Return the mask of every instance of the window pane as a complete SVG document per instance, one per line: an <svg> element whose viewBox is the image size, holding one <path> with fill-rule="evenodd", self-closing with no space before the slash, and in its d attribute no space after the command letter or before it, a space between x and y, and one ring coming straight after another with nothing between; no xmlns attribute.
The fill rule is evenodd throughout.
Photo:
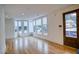
<svg viewBox="0 0 79 59"><path fill-rule="evenodd" d="M46 35L47 35L47 24L44 24L43 27L43 34Z"/></svg>
<svg viewBox="0 0 79 59"><path fill-rule="evenodd" d="M22 21L18 21L18 35L19 37L22 36Z"/></svg>
<svg viewBox="0 0 79 59"><path fill-rule="evenodd" d="M30 20L29 23L29 32L32 33L33 33L33 21Z"/></svg>
<svg viewBox="0 0 79 59"><path fill-rule="evenodd" d="M47 17L43 17L42 20L43 18L43 24L47 24Z"/></svg>
<svg viewBox="0 0 79 59"><path fill-rule="evenodd" d="M42 28L41 19L37 19L36 21L36 25L35 28L36 26L36 31L38 34L42 34Z"/></svg>
<svg viewBox="0 0 79 59"><path fill-rule="evenodd" d="M33 24L35 27L35 20L33 20Z"/></svg>
<svg viewBox="0 0 79 59"><path fill-rule="evenodd" d="M28 28L27 24L28 25L26 20L25 22L24 20L24 34L27 33Z"/></svg>
<svg viewBox="0 0 79 59"><path fill-rule="evenodd" d="M76 18L76 13L69 13L71 14L66 14L65 17L66 25L65 23L66 27L66 31L65 29L66 33L66 37L70 37L77 38L77 31Z"/></svg>
<svg viewBox="0 0 79 59"><path fill-rule="evenodd" d="M14 24L15 26L15 31L16 33L18 29L17 26L17 22L16 20Z"/></svg>
<svg viewBox="0 0 79 59"><path fill-rule="evenodd" d="M42 21L43 19L43 25L42 30L44 35L47 35L47 17L43 17Z"/></svg>
<svg viewBox="0 0 79 59"><path fill-rule="evenodd" d="M18 30L21 31L22 30L22 26L21 21L18 21Z"/></svg>
<svg viewBox="0 0 79 59"><path fill-rule="evenodd" d="M37 19L36 21L36 25L41 25L41 19Z"/></svg>
<svg viewBox="0 0 79 59"><path fill-rule="evenodd" d="M18 24L16 20L14 23L15 28L14 29L14 37L17 37L18 31Z"/></svg>
<svg viewBox="0 0 79 59"><path fill-rule="evenodd" d="M18 21L18 25L21 26L21 21Z"/></svg>
<svg viewBox="0 0 79 59"><path fill-rule="evenodd" d="M33 27L34 33L36 31L35 26L36 26L35 21L34 19L33 21Z"/></svg>

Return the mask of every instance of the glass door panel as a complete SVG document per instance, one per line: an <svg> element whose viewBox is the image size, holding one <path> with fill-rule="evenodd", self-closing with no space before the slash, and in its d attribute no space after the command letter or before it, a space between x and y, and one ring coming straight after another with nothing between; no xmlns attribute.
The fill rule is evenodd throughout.
<svg viewBox="0 0 79 59"><path fill-rule="evenodd" d="M70 14L66 14L65 17L65 24L66 28L65 26L66 30L65 28L66 36L67 37L77 38L77 30L76 17L76 13L68 13Z"/></svg>
<svg viewBox="0 0 79 59"><path fill-rule="evenodd" d="M63 20L64 18L63 22L64 26L63 24L64 34L64 44L68 46L75 47L76 49L77 45L77 43L76 45L78 38L78 30L77 32L78 28L78 19L77 15L78 17L77 11L74 10L74 11L67 12L62 15L64 16Z"/></svg>

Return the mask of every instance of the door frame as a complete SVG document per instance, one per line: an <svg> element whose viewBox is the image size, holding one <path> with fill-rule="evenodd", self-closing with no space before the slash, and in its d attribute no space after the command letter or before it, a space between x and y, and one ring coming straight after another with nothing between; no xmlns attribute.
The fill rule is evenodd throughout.
<svg viewBox="0 0 79 59"><path fill-rule="evenodd" d="M78 32L79 28L79 22L78 24L79 20L79 16L78 18L79 14L79 9L75 9L77 10L74 10L63 13L63 33L64 41L64 45L71 46L72 47L79 48L78 45L79 47L79 39L78 41L79 37L79 30ZM74 13L75 11L77 15L76 17L76 21L77 29L77 38L67 37L66 37L65 33L66 34L65 28L66 30L65 21L65 15L70 13Z"/></svg>

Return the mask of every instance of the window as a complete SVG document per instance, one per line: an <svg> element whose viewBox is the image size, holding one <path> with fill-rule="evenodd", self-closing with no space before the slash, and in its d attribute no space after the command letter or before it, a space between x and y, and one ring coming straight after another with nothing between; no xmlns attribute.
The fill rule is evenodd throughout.
<svg viewBox="0 0 79 59"><path fill-rule="evenodd" d="M28 31L28 22L24 20L23 21L21 20L16 20L15 23L15 29L14 36L17 37L26 36L26 35Z"/></svg>
<svg viewBox="0 0 79 59"><path fill-rule="evenodd" d="M40 17L40 18L33 20L19 20L15 21L15 31L16 35L14 36L26 36L27 32L29 34L30 33L31 34L35 33L43 35L47 35L47 17Z"/></svg>
<svg viewBox="0 0 79 59"><path fill-rule="evenodd" d="M47 35L47 17L43 17L42 19L43 23L43 28L42 26L43 32L44 33L42 34Z"/></svg>
<svg viewBox="0 0 79 59"><path fill-rule="evenodd" d="M34 30L34 32L36 32L38 34L47 35L47 30L48 32L47 25L47 17L41 17L33 21L34 28L33 26Z"/></svg>
<svg viewBox="0 0 79 59"><path fill-rule="evenodd" d="M35 27L36 29L36 22L37 21L33 20L33 28L34 32L33 30L34 34L36 31Z"/></svg>
<svg viewBox="0 0 79 59"><path fill-rule="evenodd" d="M66 14L65 17L65 21L66 25L65 23L66 29L65 28L66 33L66 37L70 37L77 38L77 31L76 18L76 13L68 13L70 14Z"/></svg>
<svg viewBox="0 0 79 59"><path fill-rule="evenodd" d="M27 21L23 21L24 23L24 34L25 36L28 32L28 22Z"/></svg>
<svg viewBox="0 0 79 59"><path fill-rule="evenodd" d="M20 21L18 21L18 36L22 36L22 22Z"/></svg>
<svg viewBox="0 0 79 59"><path fill-rule="evenodd" d="M32 33L33 33L34 29L33 31L33 21L31 20L29 20L29 32Z"/></svg>
<svg viewBox="0 0 79 59"><path fill-rule="evenodd" d="M37 34L42 34L42 26L41 19L37 19L36 22L36 29L35 27Z"/></svg>
<svg viewBox="0 0 79 59"><path fill-rule="evenodd" d="M15 27L14 31L15 31L14 35L16 36L13 37L17 37L18 31L18 27L17 29L18 25L17 21L14 22Z"/></svg>

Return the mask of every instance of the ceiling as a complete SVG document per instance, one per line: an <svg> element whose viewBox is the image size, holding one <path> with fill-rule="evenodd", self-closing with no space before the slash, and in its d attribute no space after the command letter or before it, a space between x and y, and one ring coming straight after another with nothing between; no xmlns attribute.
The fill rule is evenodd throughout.
<svg viewBox="0 0 79 59"><path fill-rule="evenodd" d="M43 4L10 4L12 5L8 4L6 5L5 6L5 14L7 18L21 19L21 20L25 19L29 19L41 16L47 15L47 14L56 10L62 8L69 6L68 4L45 4L47 5Z"/></svg>

